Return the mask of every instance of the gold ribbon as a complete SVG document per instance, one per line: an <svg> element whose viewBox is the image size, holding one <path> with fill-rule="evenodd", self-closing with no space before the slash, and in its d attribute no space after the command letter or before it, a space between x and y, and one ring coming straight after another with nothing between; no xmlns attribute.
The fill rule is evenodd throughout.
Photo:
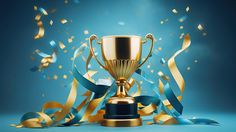
<svg viewBox="0 0 236 132"><path fill-rule="evenodd" d="M182 43L182 48L176 52L175 53L168 61L168 66L171 73L175 81L176 82L181 93L178 97L177 95L177 98L180 102L182 99L182 95L184 91L185 87L185 83L184 79L179 70L176 64L175 59L177 56L189 47L191 42L190 40L190 36L187 34L184 38L183 45ZM176 119L173 117L164 112L163 112L154 116L153 121L154 119L154 123L163 124L174 124L178 123ZM168 100L169 99L166 99L161 102L165 105L164 106L170 110L173 108L173 107ZM164 92L164 87L163 83L159 78L159 90L160 94L163 94Z"/></svg>

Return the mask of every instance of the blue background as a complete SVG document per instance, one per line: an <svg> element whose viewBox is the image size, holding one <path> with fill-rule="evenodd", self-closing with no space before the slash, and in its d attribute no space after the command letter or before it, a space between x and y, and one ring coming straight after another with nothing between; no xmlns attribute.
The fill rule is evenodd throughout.
<svg viewBox="0 0 236 132"><path fill-rule="evenodd" d="M222 1L206 1L202 0L194 1L180 0L182 1L138 0L81 0L77 3L70 1L66 5L63 0L57 1L50 0L34 1L1 1L1 19L0 23L1 35L1 66L0 101L0 115L4 124L17 123L21 114L30 111L39 111L41 107L45 102L53 100L63 103L65 102L70 88L70 83L73 78L69 72L71 65L71 58L73 54L72 46L78 47L92 34L96 34L100 37L105 35L122 34L131 34L143 36L149 32L155 35L156 39L155 48L162 47L163 50L152 56L143 68L147 73L151 70L146 68L149 63L156 76L157 71L162 70L168 75L170 75L166 66L163 67L159 62L161 57L168 58L177 50L181 48L182 41L178 37L182 32L190 34L192 42L188 52L181 54L177 59L177 63L186 81L186 88L183 99L184 111L184 115L207 117L218 119L223 123L225 118L222 114L228 115L228 118L235 116L236 106L234 102L236 100L235 93L235 72L234 53L235 46L234 42L236 17L235 11L236 3L230 0ZM60 50L58 56L58 61L47 69L42 73L36 72L32 72L28 69L39 64L40 57L31 54L35 49L39 49L48 53L52 52L49 43L52 40L64 42L69 53L64 53ZM38 29L34 17L38 12L33 10L34 5L49 10L55 8L56 12L42 17L45 29L45 37L39 40L34 40L33 37L37 32ZM58 75L58 80L47 80L44 75L52 77L54 74ZM70 45L65 41L72 35L76 37ZM204 27L204 31L199 31L196 26L201 23ZM186 15L187 19L182 23L178 22L179 18ZM63 18L67 19L69 22L63 25L59 21ZM144 48L143 56L147 55L148 43ZM179 13L174 15L171 11L174 7ZM186 14L185 9L188 5L191 11ZM164 24L160 24L160 20L169 19ZM89 30L89 35L83 34L83 30ZM53 27L48 24L50 20L54 21ZM30 61L30 56L36 57L35 61ZM57 65L62 65L63 69L59 70ZM67 79L62 78L63 74L68 75ZM178 29L181 25L185 26L183 30ZM190 71L185 70L188 66L192 67ZM176 88L176 84L173 83L171 87ZM203 32L207 32L207 36L202 35ZM78 92L85 91L82 87ZM118 23L124 21L124 25ZM92 65L96 68L94 61ZM64 33L68 31L70 35ZM193 62L198 59L198 63ZM144 84L143 89L147 89ZM12 114L16 116L6 116ZM3 119L8 119L6 123ZM161 36L162 40L158 40Z"/></svg>

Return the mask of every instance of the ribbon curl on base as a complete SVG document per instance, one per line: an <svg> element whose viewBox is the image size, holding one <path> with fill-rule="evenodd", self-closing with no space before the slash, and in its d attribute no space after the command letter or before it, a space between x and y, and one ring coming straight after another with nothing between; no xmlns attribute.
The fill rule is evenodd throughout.
<svg viewBox="0 0 236 132"><path fill-rule="evenodd" d="M88 68L89 63L92 57L91 52L88 58L86 64L86 72L83 76L80 71L76 68L75 61L84 51L87 47L87 45L83 44L75 51L73 61L72 67L72 71L74 78L70 92L66 102L64 105L57 102L48 102L44 104L41 112L31 112L24 114L21 119L21 123L17 125L13 125L18 128L23 127L35 128L39 128L53 126L64 126L79 125L86 121L91 122L100 122L103 118L103 114L105 113L104 106L107 99L113 95L116 91L116 85L114 82L110 85L104 84L97 84L93 81L91 72ZM184 93L185 84L184 80L175 63L175 58L186 49L190 46L190 36L186 35L181 49L176 52L168 61L168 66L171 73L180 90L181 94L178 96L175 95L169 84L169 79L164 79L166 82L165 86L160 77L158 88L148 75L142 75L142 72L140 68L135 74L139 76L145 81L152 86L153 91L155 92L155 96L147 96L141 95L141 86L135 79L131 78L128 82L129 82L126 87L127 91L136 83L137 85L137 91L132 95L138 103L138 113L142 116L149 116L156 112L156 114L153 118L153 122L147 124L151 124L194 124L208 124L213 125L218 123L212 120L208 119L186 119L179 117L182 113L183 107L181 103L182 97L183 91ZM76 99L77 95L77 91L78 83L88 90L83 94L86 98L81 102L81 104L74 108L73 105ZM91 115L95 111L97 111L95 115Z"/></svg>

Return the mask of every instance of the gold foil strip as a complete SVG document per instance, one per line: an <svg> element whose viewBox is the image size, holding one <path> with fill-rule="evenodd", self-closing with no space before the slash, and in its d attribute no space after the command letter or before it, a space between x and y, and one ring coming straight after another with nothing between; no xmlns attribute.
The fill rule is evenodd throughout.
<svg viewBox="0 0 236 132"><path fill-rule="evenodd" d="M42 21L38 21L40 22L37 22L38 28L39 26L39 30L37 34L38 35L35 35L34 39L38 39L43 37L44 35L45 30L44 29Z"/></svg>

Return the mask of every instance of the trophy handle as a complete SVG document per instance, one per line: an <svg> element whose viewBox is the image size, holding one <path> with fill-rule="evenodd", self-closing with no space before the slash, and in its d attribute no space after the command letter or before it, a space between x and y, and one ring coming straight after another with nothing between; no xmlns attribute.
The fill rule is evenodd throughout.
<svg viewBox="0 0 236 132"><path fill-rule="evenodd" d="M95 55L94 52L92 44L93 40L96 40L97 42L97 44L101 44L101 42L99 42L97 36L94 34L90 36L89 41L90 47L90 51L95 59L98 63L98 64L104 68L106 70L107 69L98 59Z"/></svg>
<svg viewBox="0 0 236 132"><path fill-rule="evenodd" d="M151 55L154 44L154 36L150 33L149 33L145 36L145 40L141 42L143 43L142 44L146 43L149 38L151 41L151 45L150 50L146 58L145 59L138 67L139 68L145 63L150 56Z"/></svg>

